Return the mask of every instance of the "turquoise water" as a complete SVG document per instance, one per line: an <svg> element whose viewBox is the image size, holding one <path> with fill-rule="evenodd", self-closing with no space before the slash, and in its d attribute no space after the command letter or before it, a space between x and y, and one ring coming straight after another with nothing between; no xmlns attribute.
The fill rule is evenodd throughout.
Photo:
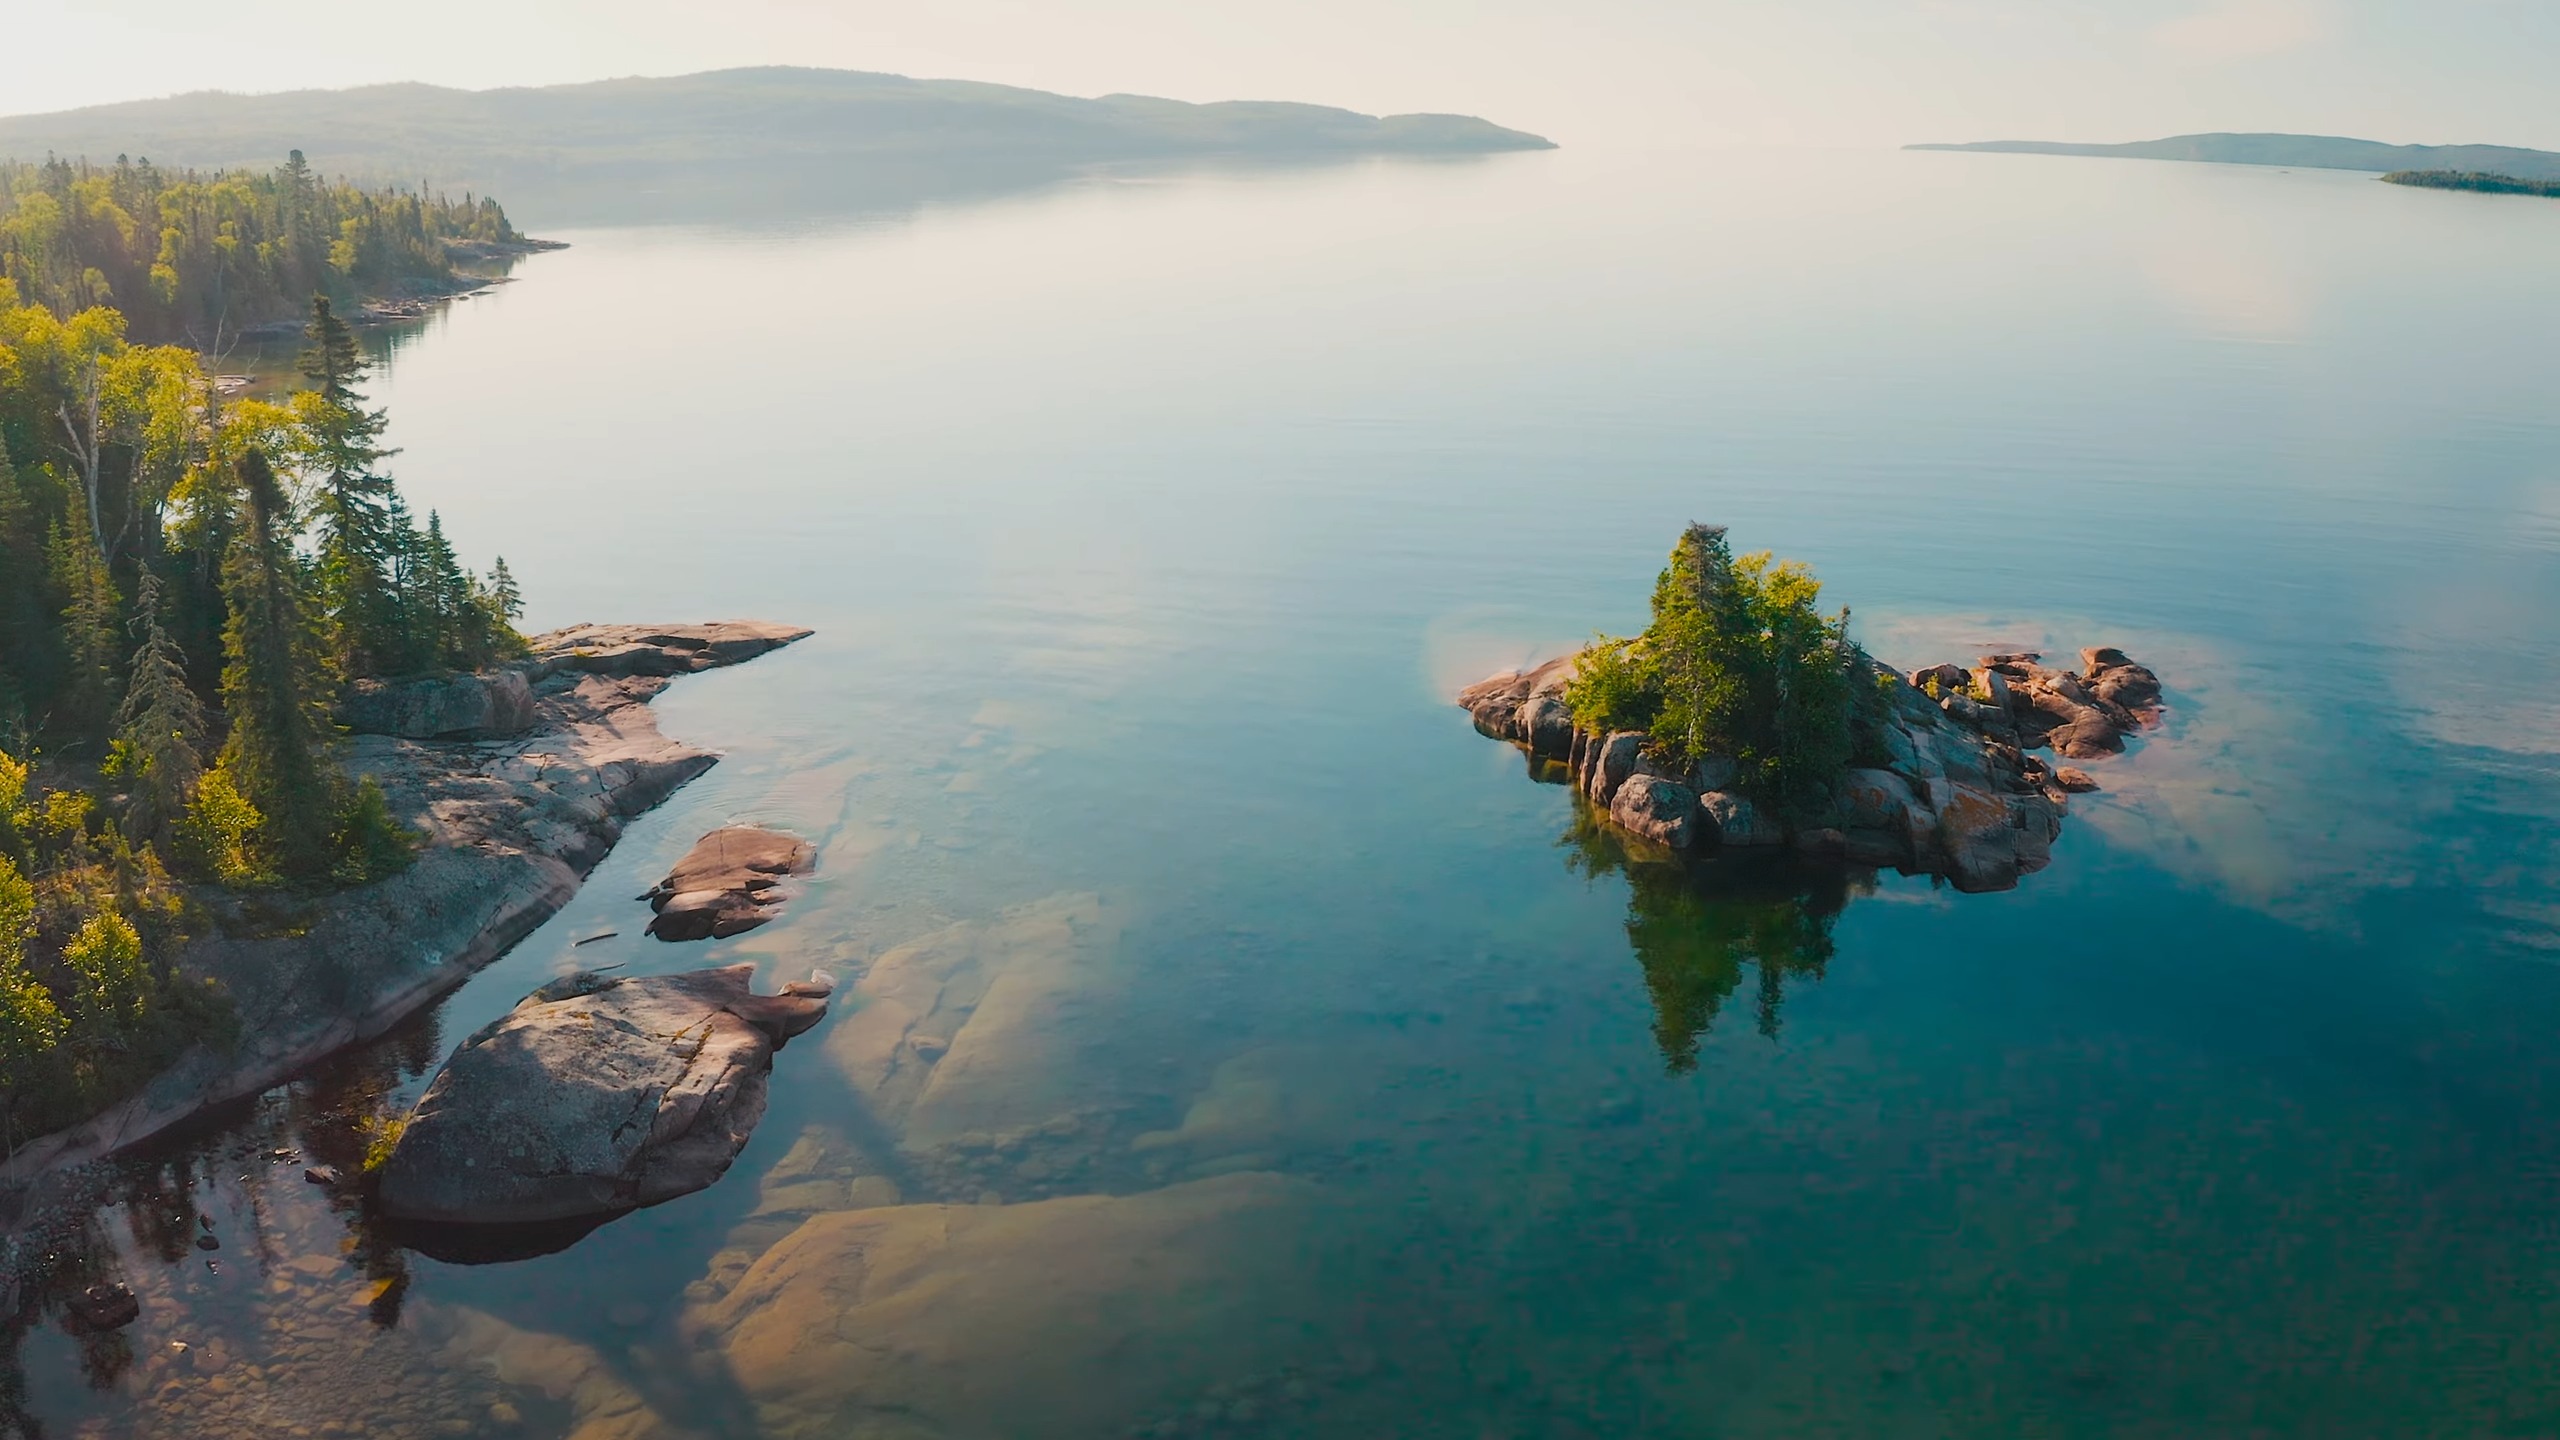
<svg viewBox="0 0 2560 1440"><path fill-rule="evenodd" d="M2348 174L1970 155L1642 155L1570 150L1475 163L1121 177L880 215L585 231L396 350L381 381L404 484L480 565L501 549L528 591L531 624L758 615L817 627L801 647L670 690L661 723L729 758L632 831L569 910L409 1033L138 1165L78 1244L147 1299L121 1359L41 1324L20 1344L24 1407L52 1434L1056 1435L1841 1436L2543 1435L2560 1431L2560 1147L2546 1095L2560 1068L2560 468L2560 204L2407 191ZM2171 685L2169 723L2076 803L2052 868L2008 895L1957 896L1918 881L1632 867L1448 701L1458 684L1640 619L1661 554L1692 518L1815 565L1874 651L1907 665L2018 646L2120 643ZM529 1263L459 1268L388 1250L268 1152L344 1142L344 1114L413 1095L445 1047L574 958L668 969L739 958L866 979L778 1063L775 1109L726 1181ZM744 817L820 837L822 872L779 924L703 948L640 941L636 895L705 828ZM732 1330L738 1272L811 1216L896 1200L867 1273L917 1277L861 1299L803 1259L765 1331ZM920 1096L865 1071L848 1036L914 968L993 981ZM183 1239L192 1206L228 1238L217 1275Z"/></svg>

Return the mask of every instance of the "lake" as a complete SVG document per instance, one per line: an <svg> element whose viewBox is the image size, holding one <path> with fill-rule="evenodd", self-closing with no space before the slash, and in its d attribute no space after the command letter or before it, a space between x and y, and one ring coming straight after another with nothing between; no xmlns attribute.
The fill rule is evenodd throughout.
<svg viewBox="0 0 2560 1440"><path fill-rule="evenodd" d="M572 242L394 346L377 381L404 486L481 569L502 552L529 596L528 626L757 616L817 627L799 647L673 687L661 723L728 758L631 831L568 909L421 1023L118 1169L61 1273L129 1280L145 1318L85 1348L46 1314L22 1334L8 1411L45 1436L1844 1436L2550 1435L2560 1423L2560 408L2560 204L2391 188L2363 175L1995 155L1565 151L1461 162L1136 174L829 215L544 232ZM2119 644L2166 679L2167 723L2076 800L2052 867L2008 894L1961 896L1923 880L1673 869L1632 859L1452 705L1458 685L1643 620L1654 571L1692 519L1813 565L1871 650L1905 667L1997 649ZM726 1180L533 1261L465 1267L399 1251L299 1172L417 1093L455 1040L576 964L670 970L743 960L773 985L823 967L848 981L831 1020L778 1057L772 1111ZM706 828L743 818L817 838L821 870L777 924L699 947L643 940L638 895Z"/></svg>

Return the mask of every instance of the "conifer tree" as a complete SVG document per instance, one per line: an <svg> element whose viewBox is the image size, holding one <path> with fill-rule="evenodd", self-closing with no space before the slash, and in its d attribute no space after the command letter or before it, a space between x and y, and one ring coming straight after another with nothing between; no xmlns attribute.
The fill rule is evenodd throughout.
<svg viewBox="0 0 2560 1440"><path fill-rule="evenodd" d="M89 540L83 500L75 489L70 495L70 514L54 530L50 547L55 586L68 601L60 613L63 637L73 666L65 688L66 714L57 718L77 732L95 733L108 719L114 702L116 645L114 635L118 600L106 563Z"/></svg>
<svg viewBox="0 0 2560 1440"><path fill-rule="evenodd" d="M206 724L203 708L187 682L182 655L161 621L162 590L157 574L145 567L138 586L136 627L143 633L132 658L125 698L117 716L118 741L132 797L126 820L127 833L138 840L161 838L179 815L201 769L199 746Z"/></svg>
<svg viewBox="0 0 2560 1440"><path fill-rule="evenodd" d="M332 818L329 779L320 752L326 719L316 697L320 668L302 595L285 497L264 452L251 447L238 462L244 514L225 566L225 589L230 608L221 695L231 729L219 761L231 782L263 818L265 833L279 867L286 875L304 877L325 871Z"/></svg>
<svg viewBox="0 0 2560 1440"><path fill-rule="evenodd" d="M310 437L312 461L321 481L316 507L319 599L334 627L333 649L340 666L350 675L376 674L400 668L400 630L388 576L399 540L389 513L397 492L377 466L392 453L377 443L387 422L384 412L366 409L357 387L364 361L351 329L334 314L326 297L315 297L301 372L315 387L297 400L297 411Z"/></svg>
<svg viewBox="0 0 2560 1440"><path fill-rule="evenodd" d="M495 557L491 572L488 593L498 617L510 628L523 616L525 608L520 589L504 558Z"/></svg>
<svg viewBox="0 0 2560 1440"><path fill-rule="evenodd" d="M431 617L427 649L430 664L445 668L468 668L474 661L471 651L472 588L459 565L457 557L442 530L439 513L431 510L420 548L420 583L428 599L424 608Z"/></svg>
<svg viewBox="0 0 2560 1440"><path fill-rule="evenodd" d="M26 971L23 960L25 943L34 931L35 909L33 888L12 860L0 854L0 1116L7 1116L0 1132L13 1154L15 1137L13 1108L20 1088L36 1063L62 1041L68 1024L47 990Z"/></svg>

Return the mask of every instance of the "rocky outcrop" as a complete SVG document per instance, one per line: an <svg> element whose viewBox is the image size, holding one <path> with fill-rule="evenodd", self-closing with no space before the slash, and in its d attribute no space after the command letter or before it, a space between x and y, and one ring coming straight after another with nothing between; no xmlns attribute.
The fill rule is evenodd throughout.
<svg viewBox="0 0 2560 1440"><path fill-rule="evenodd" d="M538 712L526 670L511 667L490 672L394 681L362 680L353 683L340 703L337 719L356 733L423 739L484 739L520 735L534 726Z"/></svg>
<svg viewBox="0 0 2560 1440"><path fill-rule="evenodd" d="M548 984L460 1045L414 1108L379 1175L378 1204L391 1218L471 1225L529 1224L619 1213L706 1188L725 1172L763 1114L774 1051L824 1017L824 999L752 994L753 965L740 965L685 974L624 978L582 972Z"/></svg>
<svg viewBox="0 0 2560 1440"><path fill-rule="evenodd" d="M1739 850L1790 845L1808 854L1938 876L1967 891L2006 889L2047 863L2071 793L2097 789L2097 781L2077 767L2054 768L2028 751L2049 747L2063 759L2088 759L2120 753L2128 736L2157 721L2162 693L2157 675L2110 646L2083 650L2080 671L2052 670L2034 653L1986 655L1975 668L1942 663L1901 675L1867 661L1855 683L1872 688L1884 702L1862 718L1864 747L1884 763L1843 771L1830 810L1785 823L1733 788L1739 766L1727 756L1673 766L1645 753L1644 736L1630 731L1596 735L1576 729L1562 695L1575 674L1575 655L1490 677L1458 695L1481 733L1520 745L1539 764L1553 763L1621 830L1672 850Z"/></svg>
<svg viewBox="0 0 2560 1440"><path fill-rule="evenodd" d="M663 736L647 703L676 675L759 655L812 632L759 621L664 627L578 627L533 638L531 659L515 667L532 691L537 716L530 731L504 739L428 740L359 734L346 752L349 768L380 783L394 815L421 835L422 848L411 866L385 880L314 903L300 916L225 914L215 932L191 942L177 959L184 973L219 984L237 1013L239 1040L230 1050L193 1050L128 1101L71 1130L21 1145L0 1171L0 1186L138 1143L213 1105L255 1094L339 1049L373 1039L462 983L555 913L634 820L715 763L716 754ZM666 653L653 660L635 653L661 635Z"/></svg>
<svg viewBox="0 0 2560 1440"><path fill-rule="evenodd" d="M730 937L765 924L782 903L781 883L789 877L807 874L815 861L815 846L794 836L756 826L728 826L705 835L662 881L643 896L657 913L645 932L668 942Z"/></svg>

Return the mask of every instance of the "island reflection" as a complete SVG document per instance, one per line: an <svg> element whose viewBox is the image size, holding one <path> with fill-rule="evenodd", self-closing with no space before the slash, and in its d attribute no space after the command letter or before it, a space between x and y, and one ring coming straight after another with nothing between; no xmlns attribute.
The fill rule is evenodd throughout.
<svg viewBox="0 0 2560 1440"><path fill-rule="evenodd" d="M1819 980L1834 952L1833 926L1851 898L1874 892L1874 872L1800 860L1791 854L1698 858L1648 845L1607 823L1599 811L1577 793L1571 825L1558 842L1570 870L1594 880L1613 873L1625 876L1629 889L1626 931L1655 1010L1654 1035L1669 1073L1686 1074L1696 1069L1700 1044L1749 970L1757 975L1755 1026L1764 1037L1777 1038L1785 988L1791 976Z"/></svg>

